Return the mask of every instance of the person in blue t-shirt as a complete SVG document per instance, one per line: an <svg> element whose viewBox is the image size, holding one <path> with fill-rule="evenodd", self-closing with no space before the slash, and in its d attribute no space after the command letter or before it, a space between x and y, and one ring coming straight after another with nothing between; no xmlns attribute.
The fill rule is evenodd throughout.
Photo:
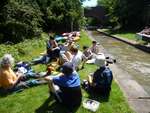
<svg viewBox="0 0 150 113"><path fill-rule="evenodd" d="M71 63L67 62L63 64L61 68L62 74L59 75L55 77L56 76L49 78L50 77L45 77L47 78L45 79L49 81L49 88L51 93L54 94L55 94L56 99L61 103L64 105L65 105L71 110L80 105L82 98L81 90L80 85L80 80L79 76L77 72L73 70L73 65Z"/></svg>

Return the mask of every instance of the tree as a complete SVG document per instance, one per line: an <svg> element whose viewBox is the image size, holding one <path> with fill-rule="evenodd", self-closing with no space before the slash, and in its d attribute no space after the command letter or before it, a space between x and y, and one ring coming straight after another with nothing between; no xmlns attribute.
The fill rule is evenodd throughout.
<svg viewBox="0 0 150 113"><path fill-rule="evenodd" d="M127 28L131 27L135 27L134 28L138 27L142 25L144 25L144 23L143 19L142 19L144 15L143 14L144 10L143 10L145 6L145 1L143 0L98 0L98 4L99 4L105 7L108 13L107 13L110 18L110 23L111 21L112 25L116 26L117 25L121 25L119 26L124 28L129 27Z"/></svg>
<svg viewBox="0 0 150 113"><path fill-rule="evenodd" d="M16 42L21 41L26 38L31 38L29 37L37 36L43 31L47 31L51 30L58 31L62 31L77 30L81 26L83 21L82 12L82 2L78 0L2 0L1 4L0 5L0 41L11 41Z"/></svg>
<svg viewBox="0 0 150 113"><path fill-rule="evenodd" d="M4 18L0 21L0 25L1 33L3 33L4 37L3 37L2 41L11 41L16 42L21 41L25 38L28 38L32 36L38 35L42 31L40 23L42 22L42 17L41 19L42 14L38 8L34 9L34 7L30 5L25 5L25 4L29 3L25 1L18 2L17 0L11 0L7 3L9 4L4 5L0 13L2 18Z"/></svg>

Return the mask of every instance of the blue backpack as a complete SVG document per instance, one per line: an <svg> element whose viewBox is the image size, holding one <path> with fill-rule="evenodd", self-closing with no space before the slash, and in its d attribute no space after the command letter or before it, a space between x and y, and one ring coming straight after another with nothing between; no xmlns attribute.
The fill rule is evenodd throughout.
<svg viewBox="0 0 150 113"><path fill-rule="evenodd" d="M107 67L102 67L98 69L94 72L93 78L93 82L96 83L96 87L97 86L100 87L98 86L103 87L110 87L113 79L113 75L111 70Z"/></svg>

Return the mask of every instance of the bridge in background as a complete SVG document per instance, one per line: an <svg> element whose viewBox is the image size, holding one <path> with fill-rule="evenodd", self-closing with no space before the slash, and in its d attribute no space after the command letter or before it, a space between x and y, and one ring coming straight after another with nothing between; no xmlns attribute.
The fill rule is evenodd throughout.
<svg viewBox="0 0 150 113"><path fill-rule="evenodd" d="M95 6L97 7L93 7L85 8L84 11L84 16L86 17L90 17L95 18L103 25L107 20L106 14L104 8L100 6Z"/></svg>

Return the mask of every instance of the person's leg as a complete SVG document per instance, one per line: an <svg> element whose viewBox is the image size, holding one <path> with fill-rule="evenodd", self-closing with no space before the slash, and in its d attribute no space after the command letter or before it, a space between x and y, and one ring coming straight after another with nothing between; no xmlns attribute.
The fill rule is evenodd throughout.
<svg viewBox="0 0 150 113"><path fill-rule="evenodd" d="M46 55L42 56L41 56L38 58L33 60L32 62L34 65L42 63L46 61Z"/></svg>
<svg viewBox="0 0 150 113"><path fill-rule="evenodd" d="M93 85L93 73L90 73L88 76L88 81L91 86Z"/></svg>
<svg viewBox="0 0 150 113"><path fill-rule="evenodd" d="M83 58L82 63L81 69L83 69L85 64L87 60L88 59Z"/></svg>
<svg viewBox="0 0 150 113"><path fill-rule="evenodd" d="M59 102L62 102L62 100L60 96L59 97L59 92L61 92L61 91L58 85L56 85L51 81L48 82L49 92L52 94L54 94Z"/></svg>
<svg viewBox="0 0 150 113"><path fill-rule="evenodd" d="M57 48L51 52L51 55L52 59L59 58L60 53L60 49L58 48Z"/></svg>
<svg viewBox="0 0 150 113"><path fill-rule="evenodd" d="M35 80L31 80L25 81L25 85L28 87L31 87L43 84L46 84L48 82L46 80L42 79L33 79Z"/></svg>
<svg viewBox="0 0 150 113"><path fill-rule="evenodd" d="M34 70L30 70L26 73L25 74L26 80L30 78L36 78L34 79L38 78L41 78L46 76L46 72L39 72L39 73L32 71Z"/></svg>
<svg viewBox="0 0 150 113"><path fill-rule="evenodd" d="M0 88L0 95L5 95L10 92L8 92L8 91L1 87Z"/></svg>
<svg viewBox="0 0 150 113"><path fill-rule="evenodd" d="M24 91L22 90L28 88L28 87L25 82L21 81L8 90L11 94L13 92L17 92Z"/></svg>

